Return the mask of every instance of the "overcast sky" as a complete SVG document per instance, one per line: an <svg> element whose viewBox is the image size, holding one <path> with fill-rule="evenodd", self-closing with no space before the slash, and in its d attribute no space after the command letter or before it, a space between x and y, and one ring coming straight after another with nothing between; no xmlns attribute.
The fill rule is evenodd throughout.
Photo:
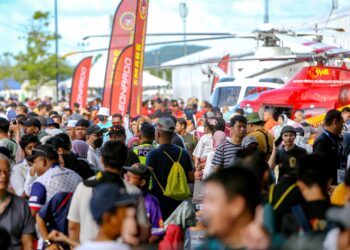
<svg viewBox="0 0 350 250"><path fill-rule="evenodd" d="M251 31L263 22L264 8L264 0L186 0L189 11L187 21L187 32L238 32ZM59 33L63 36L59 43L59 51L60 55L83 48L79 44L85 35L110 34L110 21L120 0L58 0ZM0 0L0 29L1 39L0 54L7 51L15 53L24 49L24 41L17 38L23 34L24 26L36 10L49 11L52 15L52 24L51 29L53 29L54 0ZM322 14L328 15L333 1L329 0L270 0L270 22L281 24L289 24L301 21L310 17ZM147 32L157 33L166 32L182 32L183 28L182 21L179 15L179 6L180 0L150 0ZM108 39L92 38L88 41L89 45L84 49L102 48L108 46ZM350 0L338 0L339 8L350 7ZM68 59L73 65L82 56L72 56ZM148 38L148 42L174 39L172 38L161 38ZM209 46L219 45L219 42L201 43Z"/></svg>

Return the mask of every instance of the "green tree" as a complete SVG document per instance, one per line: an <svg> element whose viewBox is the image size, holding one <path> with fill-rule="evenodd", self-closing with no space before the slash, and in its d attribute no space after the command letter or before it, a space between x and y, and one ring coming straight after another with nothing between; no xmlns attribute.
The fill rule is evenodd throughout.
<svg viewBox="0 0 350 250"><path fill-rule="evenodd" d="M50 20L49 12L43 12L37 11L33 15L29 25L27 27L27 33L23 38L26 42L26 49L14 56L16 63L14 67L14 71L25 72L26 79L29 83L30 90L37 91L39 87L49 83L51 81L56 79L57 68L56 67L56 57L54 53L50 51L52 45L56 38L55 33L49 30ZM71 76L73 70L64 59L58 58L60 80L63 80Z"/></svg>

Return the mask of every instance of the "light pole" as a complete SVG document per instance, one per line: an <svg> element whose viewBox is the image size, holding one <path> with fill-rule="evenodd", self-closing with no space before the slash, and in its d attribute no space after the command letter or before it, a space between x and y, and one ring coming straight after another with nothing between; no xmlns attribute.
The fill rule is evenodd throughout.
<svg viewBox="0 0 350 250"><path fill-rule="evenodd" d="M56 63L56 93L57 103L59 99L59 73L58 50L58 17L57 4L57 0L55 0L54 3L55 21L55 45Z"/></svg>
<svg viewBox="0 0 350 250"><path fill-rule="evenodd" d="M188 14L188 10L187 6L185 2L180 2L180 17L182 18L183 22L184 41L184 56L187 55L187 51L186 36L186 19Z"/></svg>

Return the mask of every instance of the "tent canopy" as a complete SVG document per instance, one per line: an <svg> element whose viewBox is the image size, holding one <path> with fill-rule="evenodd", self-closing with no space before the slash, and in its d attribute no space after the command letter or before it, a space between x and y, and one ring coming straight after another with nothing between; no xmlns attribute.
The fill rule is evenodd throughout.
<svg viewBox="0 0 350 250"><path fill-rule="evenodd" d="M0 80L0 91L9 90L20 90L21 88L21 84L14 80L15 79L10 78L8 79L4 79Z"/></svg>

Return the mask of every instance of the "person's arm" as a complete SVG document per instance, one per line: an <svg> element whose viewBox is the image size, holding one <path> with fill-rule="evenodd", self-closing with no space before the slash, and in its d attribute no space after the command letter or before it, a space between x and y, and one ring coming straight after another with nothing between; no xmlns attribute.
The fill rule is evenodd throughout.
<svg viewBox="0 0 350 250"><path fill-rule="evenodd" d="M23 250L34 250L34 236L31 234L22 234L21 239Z"/></svg>
<svg viewBox="0 0 350 250"><path fill-rule="evenodd" d="M272 152L269 160L268 163L271 169L274 169L276 166L276 158L278 150L273 143L274 147L273 145L273 150Z"/></svg>
<svg viewBox="0 0 350 250"><path fill-rule="evenodd" d="M32 188L29 199L29 206L33 217L35 218L36 214L45 203L46 199L46 189L41 183L37 182L35 182L32 187Z"/></svg>
<svg viewBox="0 0 350 250"><path fill-rule="evenodd" d="M48 234L49 234L45 221L44 222L43 217L42 219L38 213L36 216L36 221L38 228L39 231L41 236L42 236L43 240L48 240Z"/></svg>
<svg viewBox="0 0 350 250"><path fill-rule="evenodd" d="M68 230L69 238L73 241L78 243L79 245L80 241L80 223L78 223L68 220Z"/></svg>
<svg viewBox="0 0 350 250"><path fill-rule="evenodd" d="M68 223L68 234L70 239L79 243L80 241L80 220L81 222L80 215L80 209L79 211L80 205L80 201L81 191L84 186L84 184L83 183L79 183L72 197L67 217Z"/></svg>
<svg viewBox="0 0 350 250"><path fill-rule="evenodd" d="M67 236L61 232L54 230L53 231L52 230L48 236L48 238L50 241L57 242L62 242L71 246L71 248L75 248L75 247L79 246L79 242L77 242L72 240Z"/></svg>

